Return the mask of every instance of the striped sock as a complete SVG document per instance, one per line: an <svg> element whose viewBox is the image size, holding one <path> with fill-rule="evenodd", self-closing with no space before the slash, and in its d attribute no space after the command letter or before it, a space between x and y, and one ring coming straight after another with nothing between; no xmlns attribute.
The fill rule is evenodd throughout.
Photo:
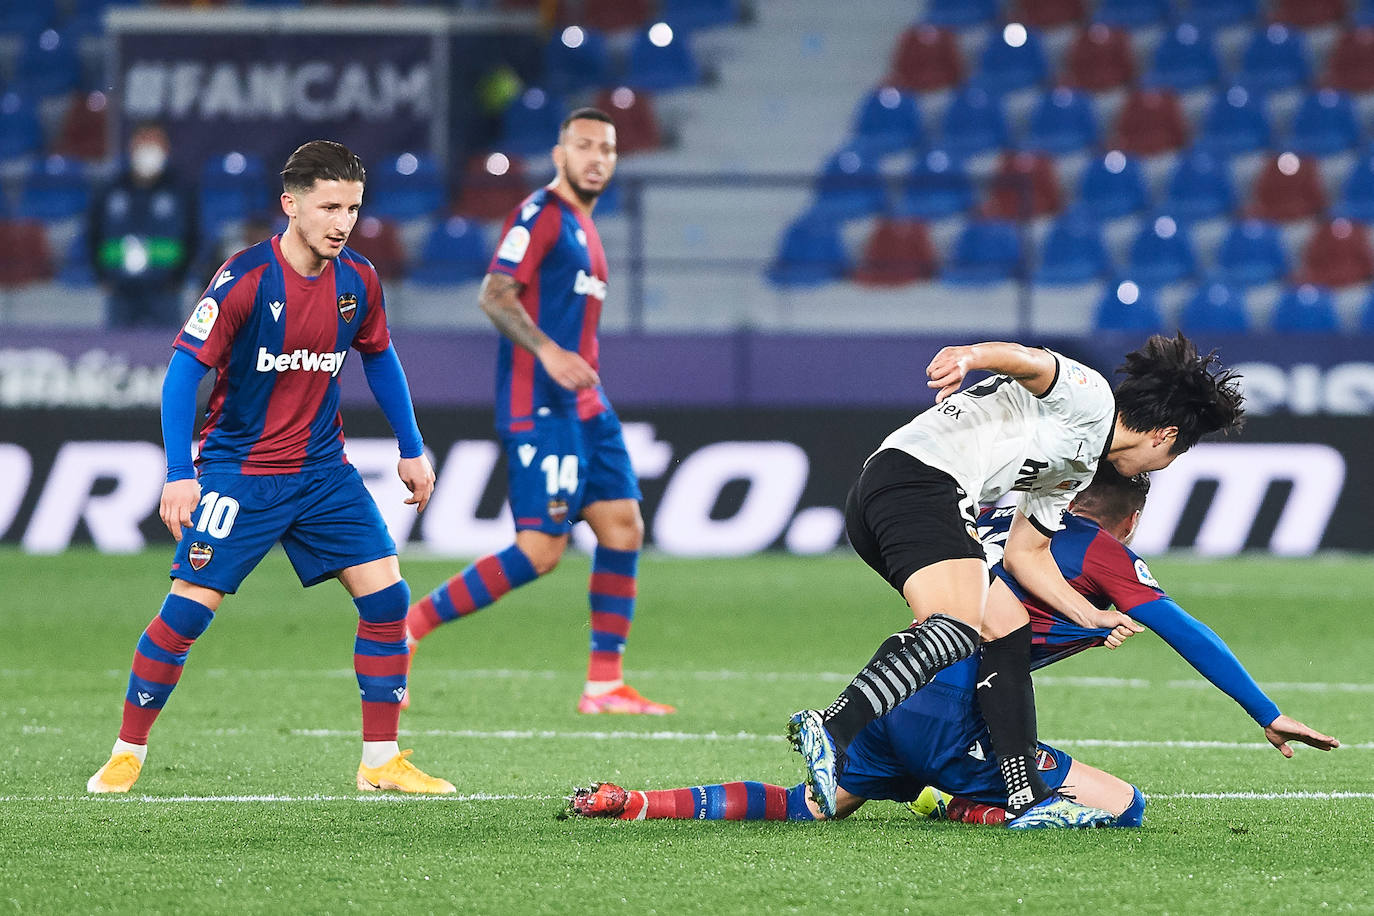
<svg viewBox="0 0 1374 916"><path fill-rule="evenodd" d="M591 636L587 681L616 684L623 681L622 656L633 618L637 588L637 565L639 551L621 551L598 545L594 550L589 590Z"/></svg>
<svg viewBox="0 0 1374 916"><path fill-rule="evenodd" d="M405 622L410 593L406 582L402 580L382 590L353 599L359 615L355 646L354 665L361 696L363 741L368 742L397 741L401 699L405 693L409 663L409 650L405 638Z"/></svg>
<svg viewBox="0 0 1374 916"><path fill-rule="evenodd" d="M534 580L537 575L531 562L517 546L512 545L501 552L478 559L457 576L449 580L411 607L406 619L406 628L411 638L418 641L439 625L465 616L494 602L512 590Z"/></svg>
<svg viewBox="0 0 1374 916"><path fill-rule="evenodd" d="M946 817L951 821L969 824L984 825L1003 825L1007 818L1006 810L1000 807L984 804L964 798L955 796L946 805Z"/></svg>
<svg viewBox="0 0 1374 916"><path fill-rule="evenodd" d="M206 629L214 618L214 612L203 604L178 595L168 594L158 614L150 623L138 641L128 684L119 739L131 744L146 745L151 727L170 695L181 675L191 645Z"/></svg>
<svg viewBox="0 0 1374 916"><path fill-rule="evenodd" d="M805 784L790 789L784 787L750 781L646 792L632 791L625 809L618 817L625 820L668 819L742 820L814 820L805 802Z"/></svg>

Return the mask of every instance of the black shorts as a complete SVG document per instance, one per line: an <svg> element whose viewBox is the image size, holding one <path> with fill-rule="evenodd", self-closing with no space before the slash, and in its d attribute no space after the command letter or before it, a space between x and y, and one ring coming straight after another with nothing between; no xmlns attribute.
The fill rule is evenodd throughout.
<svg viewBox="0 0 1374 916"><path fill-rule="evenodd" d="M945 472L932 468L902 450L884 449L870 458L848 495L844 511L848 538L859 556L899 592L912 573L944 560L968 558L985 560L985 554L976 533L976 508L972 498Z"/></svg>

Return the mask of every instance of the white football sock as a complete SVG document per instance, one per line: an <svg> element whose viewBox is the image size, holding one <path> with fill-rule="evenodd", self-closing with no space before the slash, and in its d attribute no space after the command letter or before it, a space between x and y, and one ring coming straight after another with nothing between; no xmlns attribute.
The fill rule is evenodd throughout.
<svg viewBox="0 0 1374 916"><path fill-rule="evenodd" d="M116 740L112 748L111 756L121 753L133 753L142 765L146 760L147 748L146 744L141 745L129 743L122 740Z"/></svg>
<svg viewBox="0 0 1374 916"><path fill-rule="evenodd" d="M603 694L612 691L624 685L623 679L608 681L586 681L584 688L584 693L588 695L595 696Z"/></svg>
<svg viewBox="0 0 1374 916"><path fill-rule="evenodd" d="M372 768L382 766L400 753L398 741L363 741L362 760L363 765Z"/></svg>

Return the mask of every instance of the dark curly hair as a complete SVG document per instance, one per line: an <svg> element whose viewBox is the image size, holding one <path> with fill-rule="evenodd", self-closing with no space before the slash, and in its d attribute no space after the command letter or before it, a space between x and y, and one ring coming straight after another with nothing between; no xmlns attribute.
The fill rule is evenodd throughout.
<svg viewBox="0 0 1374 916"><path fill-rule="evenodd" d="M1073 499L1072 511L1089 515L1109 528L1123 521L1144 507L1150 488L1150 474L1143 472L1127 478L1119 473L1109 461L1101 461L1092 482Z"/></svg>
<svg viewBox="0 0 1374 916"><path fill-rule="evenodd" d="M1244 397L1239 385L1240 375L1221 367L1215 350L1202 357L1192 342L1180 332L1174 338L1154 334L1141 348L1128 354L1117 373L1126 375L1115 391L1118 416L1125 427L1138 433L1175 426L1179 430L1170 451L1177 455L1194 446L1203 436L1214 432L1238 430L1243 423Z"/></svg>

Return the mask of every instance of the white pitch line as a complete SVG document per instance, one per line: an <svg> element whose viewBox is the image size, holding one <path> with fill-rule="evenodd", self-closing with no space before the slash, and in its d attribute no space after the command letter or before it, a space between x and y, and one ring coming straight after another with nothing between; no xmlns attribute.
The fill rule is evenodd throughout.
<svg viewBox="0 0 1374 916"><path fill-rule="evenodd" d="M1264 801L1285 800L1363 800L1374 799L1374 793L1334 791L1336 792L1284 792L1270 793L1248 792L1184 792L1165 794L1146 793L1148 799L1157 800L1260 800Z"/></svg>

